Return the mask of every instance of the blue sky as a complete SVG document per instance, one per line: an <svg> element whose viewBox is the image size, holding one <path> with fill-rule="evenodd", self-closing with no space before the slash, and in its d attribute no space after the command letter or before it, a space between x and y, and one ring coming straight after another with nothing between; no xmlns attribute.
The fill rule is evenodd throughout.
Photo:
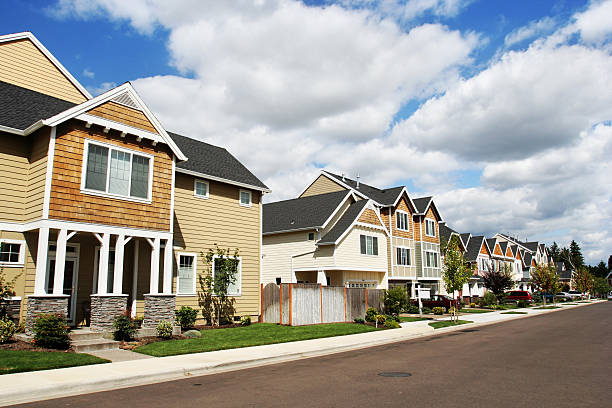
<svg viewBox="0 0 612 408"><path fill-rule="evenodd" d="M323 168L352 176L359 173L363 182L382 187L406 185L413 196L433 194L446 221L460 231L491 234L500 231L566 245L572 238L582 243L588 262L597 262L612 253L612 183L606 175L612 173L612 0L508 1L462 0L371 0L307 1L281 0L220 2L216 1L109 0L32 2L6 0L0 4L4 33L32 31L93 95L129 80L168 129L226 147L274 190L267 201L293 198Z"/></svg>

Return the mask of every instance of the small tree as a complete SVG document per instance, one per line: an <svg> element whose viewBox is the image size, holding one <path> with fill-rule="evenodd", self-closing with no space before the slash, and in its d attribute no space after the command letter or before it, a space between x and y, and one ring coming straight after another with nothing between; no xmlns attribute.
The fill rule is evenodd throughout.
<svg viewBox="0 0 612 408"><path fill-rule="evenodd" d="M507 264L502 269L497 271L486 271L482 276L483 282L485 287L492 292L496 296L498 305L505 292L505 291L511 289L515 284L512 278L512 273L510 268Z"/></svg>
<svg viewBox="0 0 612 408"><path fill-rule="evenodd" d="M573 286L578 290L583 293L587 293L592 291L593 287L593 278L586 268L580 267L573 273L572 278Z"/></svg>
<svg viewBox="0 0 612 408"><path fill-rule="evenodd" d="M444 256L444 263L442 272L442 276L445 286L447 292L453 294L453 298L455 291L461 291L464 285L469 282L470 277L473 275L473 269L469 264L464 261L463 255L459 249L458 237L453 234L448 242L442 244L442 249ZM452 319L454 320L458 319L455 306L452 311Z"/></svg>
<svg viewBox="0 0 612 408"><path fill-rule="evenodd" d="M383 292L383 300L385 312L393 316L397 316L406 308L407 304L406 290L399 286L395 286Z"/></svg>
<svg viewBox="0 0 612 408"><path fill-rule="evenodd" d="M531 274L531 279L532 285L545 294L550 293L554 295L560 291L561 287L559 283L559 276L557 275L555 267L547 265L537 265L534 270ZM544 304L546 304L546 296L543 297ZM554 296L553 301L554 303Z"/></svg>
<svg viewBox="0 0 612 408"><path fill-rule="evenodd" d="M15 295L14 289L17 280L20 275L15 276L13 279L9 280L5 275L3 267L0 267L0 318L7 316L7 305L5 301ZM0 243L0 252L2 249L2 243Z"/></svg>
<svg viewBox="0 0 612 408"><path fill-rule="evenodd" d="M601 277L596 277L595 279L594 277L593 292L594 294L599 297L605 297L606 294L612 290L612 288L608 283L608 282L605 278Z"/></svg>
<svg viewBox="0 0 612 408"><path fill-rule="evenodd" d="M202 310L202 314L209 325L218 326L223 322L231 322L235 313L235 299L228 294L229 287L236 282L236 276L238 271L239 259L238 260L239 252L236 248L232 255L230 249L222 249L215 243L215 249L209 249L206 253L202 252L201 256L206 267L206 275L199 275L199 282L201 291L198 294L198 302Z"/></svg>

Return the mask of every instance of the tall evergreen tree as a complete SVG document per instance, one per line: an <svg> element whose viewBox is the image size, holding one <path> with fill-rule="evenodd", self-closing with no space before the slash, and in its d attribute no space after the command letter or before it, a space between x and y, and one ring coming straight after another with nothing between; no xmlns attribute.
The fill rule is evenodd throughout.
<svg viewBox="0 0 612 408"><path fill-rule="evenodd" d="M579 245L576 241L572 240L570 244L570 249L569 247L570 253L571 261L573 265L576 269L581 267L584 266L584 258L581 252L581 249Z"/></svg>
<svg viewBox="0 0 612 408"><path fill-rule="evenodd" d="M612 255L610 255L610 257L608 259L608 271L612 271Z"/></svg>
<svg viewBox="0 0 612 408"><path fill-rule="evenodd" d="M557 262L561 261L560 256L560 249L557 243L555 242L553 242L553 243L549 249L550 254L552 258L555 262Z"/></svg>

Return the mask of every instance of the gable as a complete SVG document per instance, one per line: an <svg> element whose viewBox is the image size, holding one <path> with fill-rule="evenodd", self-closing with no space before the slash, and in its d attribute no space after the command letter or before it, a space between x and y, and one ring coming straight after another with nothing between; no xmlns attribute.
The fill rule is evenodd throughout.
<svg viewBox="0 0 612 408"><path fill-rule="evenodd" d="M22 36L12 41L0 41L0 81L6 82L60 99L75 103L81 103L88 100L88 96L76 86L74 78L70 78L52 61L44 54L42 50L27 37Z"/></svg>
<svg viewBox="0 0 612 408"><path fill-rule="evenodd" d="M309 196L334 192L339 191L346 190L344 187L325 176L321 174L306 189L298 198Z"/></svg>
<svg viewBox="0 0 612 408"><path fill-rule="evenodd" d="M534 258L532 258L531 262L531 266L534 267L536 267L536 263Z"/></svg>
<svg viewBox="0 0 612 408"><path fill-rule="evenodd" d="M516 254L516 259L518 260L522 260L522 259L521 255L520 250L517 249Z"/></svg>
<svg viewBox="0 0 612 408"><path fill-rule="evenodd" d="M511 257L509 258L513 257L512 251L511 250L509 246L508 247L506 250L506 257Z"/></svg>
<svg viewBox="0 0 612 408"><path fill-rule="evenodd" d="M384 227L381 223L375 211L371 209L367 208L366 208L361 215L358 220L358 222L363 223L370 224L382 227L384 228Z"/></svg>
<svg viewBox="0 0 612 408"><path fill-rule="evenodd" d="M503 254L500 247L498 243L496 243L494 247L494 249L493 253L496 255L503 256Z"/></svg>
<svg viewBox="0 0 612 408"><path fill-rule="evenodd" d="M480 254L482 254L490 256L490 253L488 249L484 240L483 241L481 245Z"/></svg>
<svg viewBox="0 0 612 408"><path fill-rule="evenodd" d="M433 204L432 204L427 211L425 216L426 218L430 218L436 220L436 222L440 221L440 217L437 216L437 212L433 210Z"/></svg>
<svg viewBox="0 0 612 408"><path fill-rule="evenodd" d="M137 128L150 132L158 134L155 128L143 112L137 109L126 106L113 101L108 101L86 112L89 114Z"/></svg>

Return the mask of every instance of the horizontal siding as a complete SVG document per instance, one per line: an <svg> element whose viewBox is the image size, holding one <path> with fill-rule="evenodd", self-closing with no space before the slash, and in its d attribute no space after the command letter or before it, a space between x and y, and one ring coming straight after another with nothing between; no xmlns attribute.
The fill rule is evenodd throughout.
<svg viewBox="0 0 612 408"><path fill-rule="evenodd" d="M387 270L388 266L388 258L386 254L388 250L386 235L380 231L359 226L355 226L337 246L336 251L336 267L348 270L354 269L374 269ZM361 255L360 250L360 234L375 236L378 238L378 256Z"/></svg>
<svg viewBox="0 0 612 408"><path fill-rule="evenodd" d="M0 221L19 222L23 222L26 196L26 192L28 187L28 180L29 160L28 160L29 148L27 138L6 133L0 132L0 179L2 180L0 206Z"/></svg>
<svg viewBox="0 0 612 408"><path fill-rule="evenodd" d="M294 258L293 265L294 269L302 269L309 268L317 270L323 268L334 266L334 245L327 245L326 246L322 246L316 249L314 253L305 254ZM291 257L291 253L285 253L284 257Z"/></svg>
<svg viewBox="0 0 612 408"><path fill-rule="evenodd" d="M152 124L143 112L111 101L110 101L96 107L88 112L89 114L97 116L144 130L155 133L158 133Z"/></svg>
<svg viewBox="0 0 612 408"><path fill-rule="evenodd" d="M344 190L346 189L337 183L331 180L327 177L319 174L319 177L304 191L300 197L304 197L309 196L329 193Z"/></svg>
<svg viewBox="0 0 612 408"><path fill-rule="evenodd" d="M46 176L47 158L50 133L50 129L42 129L31 137L31 150L29 163L28 184L26 192L26 196L24 210L24 221L33 221L42 217Z"/></svg>
<svg viewBox="0 0 612 408"><path fill-rule="evenodd" d="M301 231L295 232L263 236L263 243L262 252L263 256L262 263L262 282L264 285L271 282L276 282L276 278L280 277L283 283L291 282L291 257L294 255L315 251L316 247L314 241L308 241L307 237L309 231Z"/></svg>

